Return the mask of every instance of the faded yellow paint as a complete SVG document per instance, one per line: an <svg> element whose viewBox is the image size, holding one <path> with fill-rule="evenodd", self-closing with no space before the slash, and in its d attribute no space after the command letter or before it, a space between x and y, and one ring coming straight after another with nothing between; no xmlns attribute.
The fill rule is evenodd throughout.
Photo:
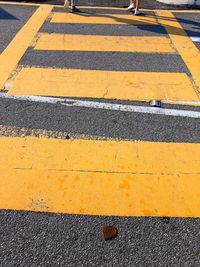
<svg viewBox="0 0 200 267"><path fill-rule="evenodd" d="M25 52L34 37L51 11L53 7L48 5L44 5L39 7L28 21L16 35L7 47L2 53L0 56L0 89L2 89L4 85L4 84L9 77L16 66Z"/></svg>
<svg viewBox="0 0 200 267"><path fill-rule="evenodd" d="M35 138L18 138L0 137L0 144L1 153L0 162L0 168L44 169L68 171L71 170L75 171L106 172L141 173L154 175L157 174L173 175L171 174L200 174L200 144L159 143L149 142L116 141L82 140L70 140Z"/></svg>
<svg viewBox="0 0 200 267"><path fill-rule="evenodd" d="M0 190L0 208L5 209L28 210L50 212L59 212L71 214L103 215L124 216L158 216L181 217L200 217L200 182L199 175L186 175L182 174L178 176L174 175L166 176L159 175L113 174L109 173L69 172L65 172L42 170L19 170L1 169Z"/></svg>
<svg viewBox="0 0 200 267"><path fill-rule="evenodd" d="M157 13L159 22L165 27L170 37L172 42L180 55L187 66L192 75L192 77L200 93L200 54L199 50L192 41L184 30L181 25L170 11L158 11Z"/></svg>
<svg viewBox="0 0 200 267"><path fill-rule="evenodd" d="M43 138L51 138L68 140L69 139L84 139L89 140L87 139L100 140L104 140L108 138L111 140L112 138L93 135L90 135L67 132L63 131L48 130L40 129L24 128L14 126L4 125L0 125L0 137L4 136L13 137L27 137L27 136Z"/></svg>
<svg viewBox="0 0 200 267"><path fill-rule="evenodd" d="M136 142L123 141L119 142L113 141L60 140L29 138L17 138L1 137L0 142L1 155L0 160L0 209L12 209L42 211L100 215L139 216L161 216L200 217L200 144Z"/></svg>
<svg viewBox="0 0 200 267"><path fill-rule="evenodd" d="M139 24L158 24L157 21L156 16L133 16L132 14L128 15L114 14L87 14L81 13L75 14L69 13L65 13L57 12L59 13L54 13L52 18L51 21L53 23L74 23L95 24L126 24L130 25L134 24L138 25Z"/></svg>
<svg viewBox="0 0 200 267"><path fill-rule="evenodd" d="M58 96L79 97L106 98L109 99L137 100L142 100L147 101L151 99L172 100L187 100L196 101L198 98L189 79L185 73L173 73L129 72L107 71L75 70L54 69L36 68L23 68L16 77L14 82L9 90L9 94L28 95Z"/></svg>
<svg viewBox="0 0 200 267"><path fill-rule="evenodd" d="M41 34L36 44L35 49L42 50L64 50L83 51L106 51L129 52L146 52L150 53L155 52L167 52L165 53L175 52L174 48L170 42L170 39L163 37L148 37L126 36L102 36L94 35L96 36L88 35L79 35L57 34Z"/></svg>

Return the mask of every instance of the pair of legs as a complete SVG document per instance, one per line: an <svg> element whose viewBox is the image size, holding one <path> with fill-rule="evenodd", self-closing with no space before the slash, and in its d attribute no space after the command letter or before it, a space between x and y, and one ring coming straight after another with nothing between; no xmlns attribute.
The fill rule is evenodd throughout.
<svg viewBox="0 0 200 267"><path fill-rule="evenodd" d="M76 12L80 11L76 8L77 2L77 0L65 0L64 7L72 6L71 7L72 12Z"/></svg>
<svg viewBox="0 0 200 267"><path fill-rule="evenodd" d="M142 0L137 0L133 1L135 0L130 0L130 4L128 8L128 10L133 10L135 8L135 13L137 15L141 14L140 13L139 9L140 7L140 1ZM134 1L135 3L135 7L134 6Z"/></svg>
<svg viewBox="0 0 200 267"><path fill-rule="evenodd" d="M77 0L71 0L71 7L76 7L77 3Z"/></svg>

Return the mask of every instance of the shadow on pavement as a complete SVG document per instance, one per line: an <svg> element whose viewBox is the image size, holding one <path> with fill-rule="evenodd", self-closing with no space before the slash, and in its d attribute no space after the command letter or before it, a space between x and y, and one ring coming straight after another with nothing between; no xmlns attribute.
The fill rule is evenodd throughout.
<svg viewBox="0 0 200 267"><path fill-rule="evenodd" d="M173 26L171 26L166 22L170 22L177 21L180 23L188 24L189 25L193 25L196 27L195 30L200 30L200 23L196 22L186 19L179 19L166 17L164 16L154 15L146 13L144 16L142 16L144 22L145 22L145 18L153 18L164 21L164 23L160 24L160 26L167 27L168 27L170 34L175 35L185 36L183 33L182 28L178 28ZM77 18L80 16L82 16L90 18L95 17L106 18L110 18L121 24L122 23L130 25L132 25L134 24L134 28L136 25L139 29L153 32L157 32L155 29L155 27L148 27L145 25L137 25L137 23L135 25L134 22L134 15L130 15L130 19L126 18L125 19L123 18L117 17L116 15L108 14L91 13L83 11L75 14L73 15L78 17ZM191 35L195 35L196 33L196 31L194 31L194 32L190 30L191 31L186 31ZM146 21L148 24L148 19ZM154 25L153 23L152 26Z"/></svg>
<svg viewBox="0 0 200 267"><path fill-rule="evenodd" d="M0 8L0 20L18 20L18 18L17 18L3 9L4 8Z"/></svg>

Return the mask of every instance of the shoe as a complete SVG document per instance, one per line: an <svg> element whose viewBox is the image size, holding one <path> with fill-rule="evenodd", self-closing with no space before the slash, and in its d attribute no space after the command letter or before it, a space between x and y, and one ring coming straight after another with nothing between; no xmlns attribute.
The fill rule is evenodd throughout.
<svg viewBox="0 0 200 267"><path fill-rule="evenodd" d="M64 8L68 8L70 6L71 2L70 0L65 0L64 4Z"/></svg>
<svg viewBox="0 0 200 267"><path fill-rule="evenodd" d="M129 5L128 10L129 11L133 10L134 8L134 4L133 3Z"/></svg>
<svg viewBox="0 0 200 267"><path fill-rule="evenodd" d="M82 12L74 6L72 6L71 11L73 13L75 13Z"/></svg>
<svg viewBox="0 0 200 267"><path fill-rule="evenodd" d="M136 16L145 15L143 13L138 10L135 9L134 15L135 14Z"/></svg>

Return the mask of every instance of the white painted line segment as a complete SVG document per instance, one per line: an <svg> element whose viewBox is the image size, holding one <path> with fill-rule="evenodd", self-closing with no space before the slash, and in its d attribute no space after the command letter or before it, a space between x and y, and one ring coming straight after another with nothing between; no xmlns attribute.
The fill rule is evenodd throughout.
<svg viewBox="0 0 200 267"><path fill-rule="evenodd" d="M128 112L144 113L151 114L159 115L176 116L194 118L200 118L200 112L196 111L183 110L171 109L158 108L143 106L139 106L129 105L119 104L100 102L83 100L79 100L66 98L46 97L38 96L25 96L9 95L6 93L0 93L0 98L10 99L24 101L36 102L54 104L60 104L68 106L79 107L87 108L102 109L119 111Z"/></svg>
<svg viewBox="0 0 200 267"><path fill-rule="evenodd" d="M161 103L169 104L174 105L179 105L194 106L200 106L200 101L188 101L172 100L162 100Z"/></svg>
<svg viewBox="0 0 200 267"><path fill-rule="evenodd" d="M199 37L197 36L190 36L191 40L194 42L200 42L200 35Z"/></svg>
<svg viewBox="0 0 200 267"><path fill-rule="evenodd" d="M84 101L80 101L78 100L71 104L65 103L61 103L61 104L69 106L84 107L88 108L103 109L128 112L144 113L160 115L175 116L185 117L196 118L200 118L200 112L183 110L169 109L158 108L142 106L125 105L121 104L115 104L98 102Z"/></svg>

